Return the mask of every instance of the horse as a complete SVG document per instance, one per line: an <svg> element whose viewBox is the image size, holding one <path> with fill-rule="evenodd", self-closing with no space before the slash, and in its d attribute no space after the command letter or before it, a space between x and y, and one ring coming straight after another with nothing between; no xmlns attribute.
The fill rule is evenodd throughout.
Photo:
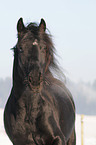
<svg viewBox="0 0 96 145"><path fill-rule="evenodd" d="M6 132L8 136L14 145L76 145L75 120L75 104L72 95L63 82L56 78L51 70L52 67L55 71L60 70L55 60L54 54L55 50L52 39L51 34L48 33L45 20L42 18L39 24L35 23L30 23L25 26L22 18L20 18L17 24L17 28L18 38L16 46L13 49L14 53L13 76L13 80L11 92L5 107L4 114L4 124Z"/></svg>

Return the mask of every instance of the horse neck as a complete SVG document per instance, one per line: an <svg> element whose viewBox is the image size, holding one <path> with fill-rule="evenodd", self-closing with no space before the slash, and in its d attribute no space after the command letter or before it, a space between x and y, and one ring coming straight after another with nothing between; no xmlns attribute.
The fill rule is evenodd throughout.
<svg viewBox="0 0 96 145"><path fill-rule="evenodd" d="M13 87L15 91L15 92L20 93L22 89L24 86L22 81L19 75L17 70L16 69L15 65L14 64L13 71Z"/></svg>
<svg viewBox="0 0 96 145"><path fill-rule="evenodd" d="M45 75L45 79L44 80L49 82L49 83L53 82L51 81L55 79L54 78L51 72L48 70Z"/></svg>

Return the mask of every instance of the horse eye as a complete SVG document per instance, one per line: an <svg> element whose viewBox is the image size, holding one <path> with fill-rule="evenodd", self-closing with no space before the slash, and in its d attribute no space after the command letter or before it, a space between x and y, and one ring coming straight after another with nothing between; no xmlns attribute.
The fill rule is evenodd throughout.
<svg viewBox="0 0 96 145"><path fill-rule="evenodd" d="M23 51L22 47L19 47L19 52L23 52Z"/></svg>

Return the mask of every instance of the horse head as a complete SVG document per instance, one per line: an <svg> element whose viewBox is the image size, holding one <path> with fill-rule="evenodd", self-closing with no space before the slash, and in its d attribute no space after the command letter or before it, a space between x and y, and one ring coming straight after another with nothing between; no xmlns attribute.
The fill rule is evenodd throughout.
<svg viewBox="0 0 96 145"><path fill-rule="evenodd" d="M41 19L41 21L39 25L38 25L35 23L30 23L26 28L25 26L22 18L20 18L17 24L18 37L18 41L16 46L14 50L15 54L15 62L16 62L14 67L18 74L20 79L23 81L27 80L28 83L29 81L32 86L36 86L40 85L40 82L44 80L45 75L48 71L49 70L49 66L53 61L53 53L52 46L53 48L52 42L49 36L45 31L46 31L46 24L44 20L45 19Z"/></svg>

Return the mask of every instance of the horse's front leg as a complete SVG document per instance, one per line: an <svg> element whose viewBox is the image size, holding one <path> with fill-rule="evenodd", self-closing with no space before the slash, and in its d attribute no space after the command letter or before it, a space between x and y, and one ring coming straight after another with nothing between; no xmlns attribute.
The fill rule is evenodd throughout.
<svg viewBox="0 0 96 145"><path fill-rule="evenodd" d="M55 136L55 140L54 138L52 145L66 145L66 141L61 139L58 135L56 138Z"/></svg>

